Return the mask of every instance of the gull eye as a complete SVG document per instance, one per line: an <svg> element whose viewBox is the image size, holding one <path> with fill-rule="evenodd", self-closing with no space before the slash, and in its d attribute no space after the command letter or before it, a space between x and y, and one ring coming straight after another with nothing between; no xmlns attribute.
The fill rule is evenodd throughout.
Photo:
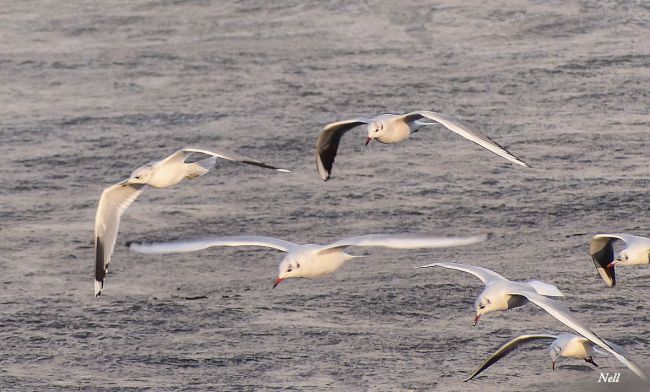
<svg viewBox="0 0 650 392"><path fill-rule="evenodd" d="M485 306L482 302L480 305L479 303L479 308L482 309L486 308L485 307Z"/></svg>
<svg viewBox="0 0 650 392"><path fill-rule="evenodd" d="M285 272L291 272L292 271L292 267L290 264L287 268L287 271Z"/></svg>

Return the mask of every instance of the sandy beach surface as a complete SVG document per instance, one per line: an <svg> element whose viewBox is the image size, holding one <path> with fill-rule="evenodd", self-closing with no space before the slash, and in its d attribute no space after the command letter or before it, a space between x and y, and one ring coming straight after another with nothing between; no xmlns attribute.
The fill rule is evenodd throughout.
<svg viewBox="0 0 650 392"><path fill-rule="evenodd" d="M489 267L511 279L553 282L568 296L561 300L600 336L620 344L647 372L650 352L649 267L619 268L617 288L605 288L588 254L588 240L598 232L625 232L648 236L649 149L650 7L642 1L492 1L488 2L454 1L235 1L2 1L0 7L0 390L9 391L647 391L638 378L612 357L600 356L598 370L581 361L562 358L554 372L544 343L523 347L469 383L462 382L498 345L522 333L569 332L563 325L534 305L488 315L473 328L473 301L483 286L477 278L461 272L413 267L437 261L455 261ZM215 248L195 253L151 256L129 252L124 243L130 240L166 240L208 235L265 234L301 243L327 243L353 234L427 232L455 235L494 234L487 243L454 249L411 251L355 248L350 253L370 256L352 261L330 277L316 280L289 280L271 289L282 253L260 248ZM214 172L168 189L147 189L124 215L103 296L93 297L93 228L98 197L105 187L127 177L136 167L186 146L229 150L294 170L289 175L220 160ZM534 167L517 167L438 126L417 133L401 144L363 146L365 129L354 130L343 138L331 181L321 182L312 157L316 136L325 124L341 119L421 109L451 114L473 124ZM622 372L620 384L598 383L600 372Z"/></svg>

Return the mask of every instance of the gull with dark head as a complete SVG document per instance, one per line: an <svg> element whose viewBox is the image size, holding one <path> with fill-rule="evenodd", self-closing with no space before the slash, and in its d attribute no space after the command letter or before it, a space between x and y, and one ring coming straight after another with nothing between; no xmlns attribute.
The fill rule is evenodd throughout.
<svg viewBox="0 0 650 392"><path fill-rule="evenodd" d="M370 234L343 239L327 245L305 244L298 244L271 237L259 236L247 236L215 237L200 239L153 243L140 243L132 242L128 244L130 249L140 253L153 254L191 252L205 249L215 246L258 246L276 249L287 253L279 266L279 273L273 284L273 288L287 278L315 278L327 275L335 271L347 261L357 257L364 257L349 255L343 251L350 246L362 247L378 247L398 249L443 248L475 244L484 241L488 237L483 235L464 237L444 237L421 234Z"/></svg>
<svg viewBox="0 0 650 392"><path fill-rule="evenodd" d="M367 125L367 133L366 145L373 140L387 144L397 143L408 138L410 134L419 130L423 127L437 123L441 124L451 131L479 145L517 165L528 167L528 165L510 153L504 148L470 125L444 114L428 111L415 111L404 114L381 114L373 118L359 118L335 122L326 125L319 135L317 140L315 153L317 168L322 180L327 180L330 176L340 141L344 134L350 130L360 125Z"/></svg>
<svg viewBox="0 0 650 392"><path fill-rule="evenodd" d="M475 326L481 316L497 310L506 310L531 302L540 307L565 325L614 356L642 379L647 379L645 373L633 362L627 359L592 331L560 303L545 296L564 296L555 286L534 280L523 282L510 281L499 274L486 268L456 263L432 263L418 268L440 267L467 272L477 277L485 284L485 288L479 295L475 302L476 315L474 321Z"/></svg>
<svg viewBox="0 0 650 392"><path fill-rule="evenodd" d="M615 266L650 264L650 239L633 235L620 233L618 234L598 234L594 236L590 242L590 254L598 272L607 286L612 288L616 283ZM624 243L626 247L620 251L616 252L614 248L614 244L617 240Z"/></svg>
<svg viewBox="0 0 650 392"><path fill-rule="evenodd" d="M565 333L566 334L554 335L543 334L535 335L521 335L509 341L502 346L479 366L466 381L469 381L498 361L515 350L521 345L530 342L543 340L552 341L549 347L549 352L552 362L552 369L555 370L555 365L559 357L565 357L579 359L598 367L593 358L595 352L606 355L607 353L598 349L594 343L583 337L575 334ZM625 355L623 350L615 344L605 340L605 342L618 351L621 355Z"/></svg>
<svg viewBox="0 0 650 392"><path fill-rule="evenodd" d="M184 148L161 160L149 163L134 170L129 178L107 188L102 192L98 206L95 221L95 251L96 255L95 274L95 296L99 296L102 291L105 276L107 272L117 236L120 219L123 213L136 199L147 185L156 188L166 188L174 185L186 178L193 179L206 173L215 165L217 158L243 163L284 172L289 172L285 169L280 169L256 160L230 153L221 153L205 150L189 148ZM185 163L188 157L196 153L203 154L210 157L191 163Z"/></svg>

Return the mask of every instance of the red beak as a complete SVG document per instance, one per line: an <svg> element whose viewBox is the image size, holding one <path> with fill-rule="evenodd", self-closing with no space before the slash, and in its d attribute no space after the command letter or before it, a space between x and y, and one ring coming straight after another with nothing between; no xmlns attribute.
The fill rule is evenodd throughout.
<svg viewBox="0 0 650 392"><path fill-rule="evenodd" d="M609 263L607 266L608 269L612 269L615 268L615 264L616 266L615 262L611 262L613 263Z"/></svg>
<svg viewBox="0 0 650 392"><path fill-rule="evenodd" d="M474 321L473 326L477 326L476 325L478 322L481 316L480 314L477 314L475 317Z"/></svg>
<svg viewBox="0 0 650 392"><path fill-rule="evenodd" d="M278 284L284 280L284 278L276 278L273 284L273 288L275 288Z"/></svg>
<svg viewBox="0 0 650 392"><path fill-rule="evenodd" d="M371 137L368 137L365 143L366 147L373 139Z"/></svg>

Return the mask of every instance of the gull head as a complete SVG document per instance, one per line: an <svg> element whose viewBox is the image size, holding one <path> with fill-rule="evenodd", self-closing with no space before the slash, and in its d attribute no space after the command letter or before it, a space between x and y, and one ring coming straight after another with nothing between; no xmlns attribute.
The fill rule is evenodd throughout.
<svg viewBox="0 0 650 392"><path fill-rule="evenodd" d="M648 264L650 259L650 253L648 247L630 247L622 250L614 254L614 260L606 267L612 268L618 265L629 265L644 264Z"/></svg>
<svg viewBox="0 0 650 392"><path fill-rule="evenodd" d="M384 128L383 124L381 122L377 121L373 121L369 123L368 122L367 129L368 136L365 144L367 145L374 139L378 138L379 137L383 134Z"/></svg>
<svg viewBox="0 0 650 392"><path fill-rule="evenodd" d="M561 345L558 344L557 341L554 341L549 348L549 354L551 358L552 362L552 370L554 370L557 359L561 355L562 349Z"/></svg>
<svg viewBox="0 0 650 392"><path fill-rule="evenodd" d="M145 184L150 180L151 176L153 170L152 165L148 164L143 166L142 166L133 171L128 181L129 183L134 184Z"/></svg>
<svg viewBox="0 0 650 392"><path fill-rule="evenodd" d="M301 273L300 266L301 268L300 262L292 257L286 256L282 261L279 266L279 271L278 276L275 280L273 284L274 289L279 283L288 278L293 277L300 277Z"/></svg>
<svg viewBox="0 0 650 392"><path fill-rule="evenodd" d="M619 252L615 252L613 261L608 264L607 268L613 269L616 265L623 264L628 260L629 260L629 257L626 251L627 250L623 250Z"/></svg>
<svg viewBox="0 0 650 392"><path fill-rule="evenodd" d="M496 310L501 310L496 301L483 293L475 300L475 308L476 314L473 325L476 326L481 316Z"/></svg>

